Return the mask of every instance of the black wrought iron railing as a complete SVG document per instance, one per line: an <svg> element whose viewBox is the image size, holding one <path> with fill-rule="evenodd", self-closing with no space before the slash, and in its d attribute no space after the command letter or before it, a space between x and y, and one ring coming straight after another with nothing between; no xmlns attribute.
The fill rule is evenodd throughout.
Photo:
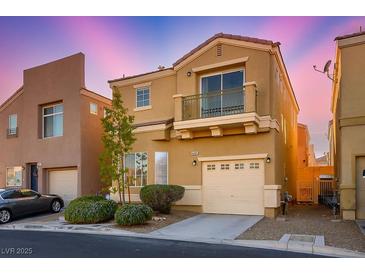
<svg viewBox="0 0 365 274"><path fill-rule="evenodd" d="M237 114L244 113L244 90L242 86L238 88L222 90L189 96L184 97L182 100L182 116L183 120L187 120L205 118L216 117Z"/></svg>

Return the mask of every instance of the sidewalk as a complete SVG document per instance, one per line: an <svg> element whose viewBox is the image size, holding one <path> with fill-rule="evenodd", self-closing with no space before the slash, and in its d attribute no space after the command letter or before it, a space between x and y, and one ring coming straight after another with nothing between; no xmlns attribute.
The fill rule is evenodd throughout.
<svg viewBox="0 0 365 274"><path fill-rule="evenodd" d="M365 258L365 253L356 252L354 251L327 246L317 243L310 244L301 242L291 241L288 235L279 241L271 240L232 240L211 238L184 236L170 235L166 235L155 233L137 233L114 228L112 224L72 225L61 220L56 221L52 221L45 223L36 222L22 223L14 223L0 226L0 230L12 230L35 231L63 232L72 233L79 233L101 235L107 235L142 238L148 238L168 240L172 240L218 244L270 249L297 252L335 257L360 258Z"/></svg>

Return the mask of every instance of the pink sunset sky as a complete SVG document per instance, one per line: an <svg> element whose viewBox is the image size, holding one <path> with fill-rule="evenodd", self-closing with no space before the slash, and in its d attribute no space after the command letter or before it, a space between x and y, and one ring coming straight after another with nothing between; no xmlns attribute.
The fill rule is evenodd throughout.
<svg viewBox="0 0 365 274"><path fill-rule="evenodd" d="M321 69L327 60L334 60L335 48L334 38L339 35L357 32L360 26L365 26L365 17L0 17L0 105L22 84L22 70L79 52L86 54L86 84L89 89L94 90L110 98L111 93L106 80L155 70L160 65L169 66L186 53L216 33L221 32L273 40L281 42L281 48L300 108L299 121L308 125L317 157L328 151L327 132L328 122L331 118L330 106L331 92L331 82L326 76L313 71L314 63Z"/></svg>

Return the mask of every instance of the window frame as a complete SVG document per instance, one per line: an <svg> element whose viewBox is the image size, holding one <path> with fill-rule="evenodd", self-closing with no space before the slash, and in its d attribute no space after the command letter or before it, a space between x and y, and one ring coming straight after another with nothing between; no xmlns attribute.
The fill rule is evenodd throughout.
<svg viewBox="0 0 365 274"><path fill-rule="evenodd" d="M10 166L5 168L6 174L6 179L5 183L6 187L22 187L23 183L23 175L24 177L23 171L23 167L21 166ZM20 171L21 172L20 185L17 185L15 182L15 185L9 185L9 181L8 172L9 169L13 169L14 175L14 179L16 183L16 173L17 171L15 170L16 168L19 169L18 172Z"/></svg>
<svg viewBox="0 0 365 274"><path fill-rule="evenodd" d="M96 115L97 117L98 113L98 104L94 102L90 102L89 105L89 113L93 115ZM94 111L96 112L92 111L92 106L95 106L96 107L96 111Z"/></svg>
<svg viewBox="0 0 365 274"><path fill-rule="evenodd" d="M11 136L15 135L17 134L18 122L18 117L17 113L13 113L15 114L9 114L8 119L8 135ZM11 117L15 117L15 128L12 128L11 125ZM15 130L15 132L11 131L14 130Z"/></svg>
<svg viewBox="0 0 365 274"><path fill-rule="evenodd" d="M142 110L151 109L152 105L151 100L151 86L149 85L145 85L147 86L143 86L137 87L135 89L135 111ZM148 94L149 98L148 101L148 105L138 106L138 91L145 90L147 89L148 90ZM145 101L147 100L143 100L141 101Z"/></svg>
<svg viewBox="0 0 365 274"><path fill-rule="evenodd" d="M154 173L155 177L155 182L154 182L155 184L164 185L169 185L169 155L168 151L155 151L154 156L155 154L155 159L153 160L155 160L154 164L155 168L155 175ZM166 184L157 183L156 172L156 166L157 168L156 161L156 153L165 153L166 155Z"/></svg>
<svg viewBox="0 0 365 274"><path fill-rule="evenodd" d="M124 169L126 169L126 156L130 154L134 154L134 176L135 180L137 178L136 159L136 154L138 153L142 154L146 154L146 158L147 166L146 170L147 172L145 178L146 176L146 185L148 185L148 173L149 173L148 169L149 165L148 160L148 153L145 151L141 151L143 152L137 151L139 152L131 152L124 154L124 158L123 165ZM129 185L130 188L140 188L144 186L143 183L143 176L142 174L141 180L141 184L140 186L136 185L136 180L134 181L133 185ZM127 174L126 172L124 176L125 182L127 178ZM143 171L142 169L142 173L143 175Z"/></svg>
<svg viewBox="0 0 365 274"><path fill-rule="evenodd" d="M200 75L199 80L199 95L202 96L203 96L202 86L202 82L203 78L220 75L220 90L217 90L222 92L224 90L223 87L223 75L226 74L236 72L242 72L243 79L242 83L243 81L242 92L243 90L244 85L246 82L246 69L244 65L243 67L239 67L230 69L221 70L217 72L212 73L208 73ZM221 101L220 99L221 106L221 110L223 106L223 99L222 101L223 95L221 92ZM243 103L244 106L245 104L245 95L243 92L243 99L242 97ZM201 117L202 115L202 110L200 106L199 111Z"/></svg>
<svg viewBox="0 0 365 274"><path fill-rule="evenodd" d="M63 102L58 102L60 103L56 103L42 106L42 139L44 139L55 138L64 136L64 105ZM51 136L45 137L44 132L45 134L44 128L45 130L45 117L55 116L61 114L62 114L62 135L55 136ZM45 109L50 108L54 108L59 105L62 105L63 109L63 111L61 112L54 113L45 115L44 112Z"/></svg>
<svg viewBox="0 0 365 274"><path fill-rule="evenodd" d="M222 70L217 72L212 73L202 74L199 79L199 91L200 95L204 95L202 93L202 79L208 77L219 75L221 75L221 85L220 90L223 90L223 82L222 80L223 74L226 74L234 72L242 72L243 76L243 86L246 82L246 71L245 67L240 67L238 68Z"/></svg>

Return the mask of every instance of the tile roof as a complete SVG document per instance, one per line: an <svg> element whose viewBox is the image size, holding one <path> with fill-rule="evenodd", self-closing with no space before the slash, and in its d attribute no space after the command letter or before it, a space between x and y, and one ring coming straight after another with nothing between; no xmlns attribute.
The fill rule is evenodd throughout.
<svg viewBox="0 0 365 274"><path fill-rule="evenodd" d="M229 34L226 34L221 32L216 34L199 45L188 53L186 54L174 63L173 66L174 67L196 52L210 43L216 39L221 38L236 40L249 42L262 44L267 45L280 45L280 43L276 42L275 44L273 41L269 40L262 39L245 36Z"/></svg>
<svg viewBox="0 0 365 274"><path fill-rule="evenodd" d="M338 36L333 40L337 41L335 40L340 40L350 38L359 36L364 35L365 35L365 31L360 31L362 32L356 32L354 33L341 36Z"/></svg>
<svg viewBox="0 0 365 274"><path fill-rule="evenodd" d="M159 72L168 70L172 70L172 67L169 67L169 68L154 70L156 71L151 71L146 73L138 74L125 77L115 79L111 80L108 80L108 83L110 83L118 81L130 79L138 77L147 75Z"/></svg>
<svg viewBox="0 0 365 274"><path fill-rule="evenodd" d="M214 40L220 38L230 39L255 43L267 45L271 45L276 46L280 45L280 43L269 40L262 39L245 36L229 34L222 33L218 33L208 39L186 54L175 62L172 67L166 68L162 70L157 70L145 73L129 76L122 78L115 79L111 80L108 81L108 83L130 79L150 74L156 73L161 71L170 70L190 56L204 47Z"/></svg>

